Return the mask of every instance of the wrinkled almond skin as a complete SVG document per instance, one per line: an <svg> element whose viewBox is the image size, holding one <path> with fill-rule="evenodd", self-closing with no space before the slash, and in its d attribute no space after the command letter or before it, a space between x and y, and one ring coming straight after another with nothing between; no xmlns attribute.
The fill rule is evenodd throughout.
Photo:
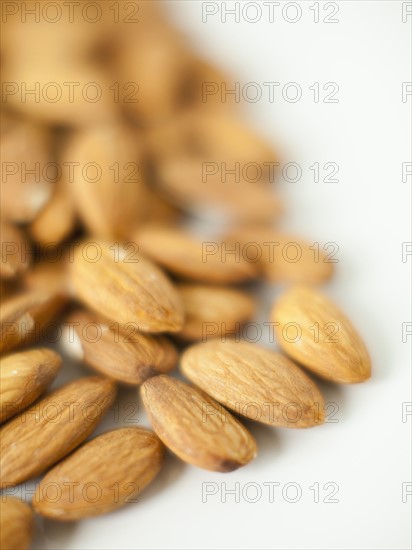
<svg viewBox="0 0 412 550"><path fill-rule="evenodd" d="M132 427L109 431L87 442L49 471L37 487L33 500L33 505L36 512L51 519L62 521L73 521L110 512L133 500L157 475L163 463L164 453L164 446L153 432L136 427ZM59 488L59 500L50 502L47 498L47 489L48 483ZM95 488L97 499L86 498L89 484Z"/></svg>
<svg viewBox="0 0 412 550"><path fill-rule="evenodd" d="M179 284L178 289L182 298L185 312L185 322L181 331L175 335L180 339L188 341L203 340L209 337L239 331L245 323L253 317L256 307L254 299L243 291L225 287L211 286L196 284Z"/></svg>
<svg viewBox="0 0 412 550"><path fill-rule="evenodd" d="M0 501L0 546L1 550L28 550L31 544L34 523L32 510L29 506L20 500L14 497L8 496L6 501L3 496Z"/></svg>
<svg viewBox="0 0 412 550"><path fill-rule="evenodd" d="M0 315L0 352L3 353L29 344L41 340L43 332L47 330L48 326L59 314L63 309L66 304L67 299L63 294L56 290L41 290L39 289L25 292L16 296L9 297L2 305Z"/></svg>
<svg viewBox="0 0 412 550"><path fill-rule="evenodd" d="M301 285L296 285L287 290L278 300L272 309L271 320L275 325L279 346L293 359L316 374L330 381L342 383L356 383L361 382L369 378L371 374L371 364L368 352L361 338L351 323L343 313L332 301L312 287ZM293 335L288 336L287 331L289 322L296 325L298 332L294 330Z"/></svg>
<svg viewBox="0 0 412 550"><path fill-rule="evenodd" d="M11 420L0 430L1 468L1 487L12 486L37 476L66 455L75 448L92 433L104 414L115 400L116 390L114 383L101 377L90 377L76 380L58 389Z"/></svg>
<svg viewBox="0 0 412 550"><path fill-rule="evenodd" d="M132 329L127 336L109 328L108 324L101 322L97 316L86 311L78 311L70 315L66 324L71 325L81 347L81 360L97 371L120 382L131 385L136 385L140 384L149 377L168 372L176 367L178 359L177 351L171 342L164 336L151 336Z"/></svg>
<svg viewBox="0 0 412 550"><path fill-rule="evenodd" d="M185 383L165 375L161 375L147 380L141 387L142 398L150 421L155 431L165 445L184 461L207 470L226 472L232 471L250 462L255 456L257 451L255 442L248 430L229 413L206 394Z"/></svg>
<svg viewBox="0 0 412 550"><path fill-rule="evenodd" d="M84 242L75 250L73 263L71 265L71 280L76 298L105 318L119 323L121 331L127 331L128 327L137 327L142 331L155 333L168 331L173 332L180 330L183 325L183 307L177 291L168 278L158 267L138 253L134 261L127 262L120 257L116 258L115 253L106 242L100 241L92 246L101 254L100 259L94 262L87 261L88 244Z"/></svg>
<svg viewBox="0 0 412 550"><path fill-rule="evenodd" d="M254 344L232 340L223 341L216 339L204 343L196 344L186 350L181 358L181 370L188 379L225 406L253 420L274 426L292 428L304 428L324 423L324 400L317 387L307 375L291 361L282 355L267 350Z"/></svg>
<svg viewBox="0 0 412 550"><path fill-rule="evenodd" d="M13 354L0 359L0 422L3 422L23 410L45 392L57 375L61 365L61 357L50 349L34 349Z"/></svg>
<svg viewBox="0 0 412 550"><path fill-rule="evenodd" d="M232 231L227 238L229 242L239 243L246 255L250 255L252 262L257 264L264 278L271 282L306 283L311 284L322 283L330 279L333 273L334 264L322 248L300 238L265 227L253 226L246 226ZM258 249L254 252L256 245L258 245Z"/></svg>
<svg viewBox="0 0 412 550"><path fill-rule="evenodd" d="M0 279L12 279L26 270L29 264L30 256L30 247L22 231L16 226L6 223L1 223L0 228L0 242L1 252L0 275Z"/></svg>
<svg viewBox="0 0 412 550"><path fill-rule="evenodd" d="M256 276L256 270L254 266L236 254L228 253L224 255L224 261L222 261L221 243L201 241L195 238L182 229L162 226L149 225L135 232L134 238L140 250L154 261L158 263L175 275L190 280L208 283L225 283L246 281L252 279Z"/></svg>

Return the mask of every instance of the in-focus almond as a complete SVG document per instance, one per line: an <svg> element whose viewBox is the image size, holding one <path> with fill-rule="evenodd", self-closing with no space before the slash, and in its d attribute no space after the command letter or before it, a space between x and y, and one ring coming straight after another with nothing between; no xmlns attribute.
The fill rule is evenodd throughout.
<svg viewBox="0 0 412 550"><path fill-rule="evenodd" d="M72 521L107 513L120 507L132 500L156 477L163 463L164 451L163 444L153 432L137 427L129 427L106 432L86 443L49 471L37 487L33 502L34 509L37 513L55 520ZM47 497L47 488L50 484L57 489L60 498L51 502ZM88 497L88 487L97 488L98 499Z"/></svg>
<svg viewBox="0 0 412 550"><path fill-rule="evenodd" d="M195 388L183 382L164 375L147 379L141 387L142 398L151 423L155 431L162 441L178 456L184 461L207 470L226 472L234 470L246 464L256 456L256 444L252 436L247 429L222 407L207 395Z"/></svg>
<svg viewBox="0 0 412 550"><path fill-rule="evenodd" d="M331 381L343 383L355 383L364 381L371 376L371 364L369 355L364 343L352 324L343 313L332 301L312 287L301 285L296 285L287 290L274 305L271 315L271 320L275 325L279 345L288 355L301 364L318 375ZM287 335L290 325L294 331L294 335Z"/></svg>
<svg viewBox="0 0 412 550"><path fill-rule="evenodd" d="M115 399L116 391L114 383L101 377L89 377L76 380L58 389L5 424L0 431L0 446L1 452L0 467L2 487L12 486L37 476L66 455L75 448L91 434Z"/></svg>
<svg viewBox="0 0 412 550"><path fill-rule="evenodd" d="M57 375L61 365L61 357L50 349L34 349L13 354L0 359L0 422L3 422L23 410L45 392Z"/></svg>
<svg viewBox="0 0 412 550"><path fill-rule="evenodd" d="M182 371L189 379L219 402L238 413L249 418L269 425L292 428L303 428L313 426L324 422L324 400L317 387L305 373L287 358L251 343L232 340L223 341L217 339L192 346L185 351L181 360Z"/></svg>
<svg viewBox="0 0 412 550"><path fill-rule="evenodd" d="M147 332L174 332L180 330L183 324L183 307L177 291L163 271L139 253L130 259L117 254L116 246L102 241L96 242L82 242L76 249L71 267L71 279L76 297L93 310L107 319L119 323L120 330L126 332L129 327Z"/></svg>
<svg viewBox="0 0 412 550"><path fill-rule="evenodd" d="M165 336L153 336L139 332L132 327L127 335L121 334L111 324L111 328L94 314L79 310L70 315L66 323L68 327L73 327L73 331L67 330L65 342L68 351L73 350L76 357L101 373L120 382L133 385L140 384L149 377L170 371L176 367L178 359L176 348Z"/></svg>

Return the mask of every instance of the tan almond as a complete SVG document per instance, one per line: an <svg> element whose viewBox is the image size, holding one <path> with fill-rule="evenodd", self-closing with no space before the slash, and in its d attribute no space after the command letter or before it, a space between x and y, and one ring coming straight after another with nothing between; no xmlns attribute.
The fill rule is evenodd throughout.
<svg viewBox="0 0 412 550"><path fill-rule="evenodd" d="M274 305L271 315L271 321L275 323L275 328L280 346L290 357L318 375L332 381L342 383L357 383L365 380L371 376L371 364L368 352L361 338L352 324L340 309L328 298L312 287L301 285L296 285L287 290Z"/></svg>
<svg viewBox="0 0 412 550"><path fill-rule="evenodd" d="M52 259L57 261L50 261L45 259L31 266L24 274L22 280L25 289L32 291L34 290L41 291L55 291L64 296L71 296L70 283L68 273L70 257L62 248L57 247L53 250Z"/></svg>
<svg viewBox="0 0 412 550"><path fill-rule="evenodd" d="M130 502L137 502L136 498L146 486L150 484L159 472L163 463L164 451L163 444L153 432L137 427L129 427L106 432L86 443L49 471L37 487L33 500L33 505L36 512L51 519L63 521L73 521L110 512ZM52 502L47 497L47 489L50 485L56 488L60 497ZM93 492L93 498L88 497Z"/></svg>
<svg viewBox="0 0 412 550"><path fill-rule="evenodd" d="M175 335L180 339L189 341L202 340L211 337L229 333L239 332L247 321L253 317L256 307L255 300L245 292L232 288L194 284L179 284L178 289L182 298L185 314L185 322L181 331Z"/></svg>
<svg viewBox="0 0 412 550"><path fill-rule="evenodd" d="M30 507L19 499L9 496L5 497L3 496L0 501L0 546L1 550L28 550L31 545L34 525L33 513Z"/></svg>
<svg viewBox="0 0 412 550"><path fill-rule="evenodd" d="M51 245L56 246L73 232L76 222L76 214L71 194L67 182L58 182L50 199L46 205L32 223L29 229L31 235L35 241L42 245Z"/></svg>
<svg viewBox="0 0 412 550"><path fill-rule="evenodd" d="M19 228L8 223L5 222L0 224L0 242L1 252L0 275L0 279L10 279L19 275L27 269L31 259L31 248L23 233Z"/></svg>
<svg viewBox="0 0 412 550"><path fill-rule="evenodd" d="M146 201L146 191L144 179L142 145L139 141L139 137L130 130L118 124L98 125L76 132L63 153L64 161L79 163L78 172L74 172L73 182L69 183L75 205L81 219L91 234L99 238L111 240L124 239L129 235L130 229L145 215ZM84 167L92 167L89 172Z"/></svg>
<svg viewBox="0 0 412 550"><path fill-rule="evenodd" d="M289 359L277 353L272 352L252 343L240 341L215 339L192 346L185 351L181 360L181 368L186 377L219 402L237 413L256 421L275 426L293 428L307 428L324 422L324 400L317 387L307 375Z"/></svg>
<svg viewBox="0 0 412 550"><path fill-rule="evenodd" d="M159 190L168 200L197 217L220 221L246 222L257 221L274 222L281 216L283 209L280 199L273 186L265 181L256 183L232 176L225 177L223 170L225 165L203 157L178 153L170 157L166 156L160 158L156 166L156 179Z"/></svg>
<svg viewBox="0 0 412 550"><path fill-rule="evenodd" d="M153 428L165 445L184 461L207 470L225 472L232 471L250 462L256 455L256 444L252 436L244 426L222 407L207 395L188 384L164 375L147 379L142 386L141 391L144 405Z"/></svg>
<svg viewBox="0 0 412 550"><path fill-rule="evenodd" d="M1 467L1 486L6 487L15 485L37 476L69 453L90 435L114 401L116 394L115 384L107 379L99 377L89 377L76 380L56 390L4 425L0 431Z"/></svg>
<svg viewBox="0 0 412 550"><path fill-rule="evenodd" d="M13 354L0 359L0 422L3 422L23 410L45 392L57 375L61 365L61 357L50 349L34 349L18 353Z"/></svg>
<svg viewBox="0 0 412 550"><path fill-rule="evenodd" d="M256 276L256 270L254 266L242 258L228 246L226 250L226 244L212 239L202 241L193 237L190 233L182 229L162 226L150 225L138 229L134 238L141 251L152 259L175 275L187 279L209 283L225 283L246 281L252 279Z"/></svg>
<svg viewBox="0 0 412 550"><path fill-rule="evenodd" d="M127 331L127 327L137 327L142 331L155 333L168 331L173 332L180 330L183 324L183 307L177 291L168 278L157 266L143 256L135 246L127 254L120 245L111 245L103 241L96 242L82 242L76 249L71 267L71 280L76 297L93 310L105 318L119 323L121 331Z"/></svg>
<svg viewBox="0 0 412 550"><path fill-rule="evenodd" d="M41 341L47 334L47 330L54 328L53 321L63 309L66 303L66 297L62 294L55 290L33 290L8 298L2 305L0 315L0 352L3 353L32 343Z"/></svg>
<svg viewBox="0 0 412 550"><path fill-rule="evenodd" d="M232 231L226 238L231 243L240 245L244 257L259 267L265 279L271 282L314 283L322 283L332 277L335 258L328 255L319 243L311 243L298 237L265 227L247 226Z"/></svg>
<svg viewBox="0 0 412 550"><path fill-rule="evenodd" d="M151 376L171 371L176 367L178 359L176 348L165 336L152 336L140 332L131 325L127 335L121 334L115 324L110 325L102 321L94 314L80 310L71 314L64 324L67 328L65 342L68 350L74 350L74 355L95 370L120 382L132 385L138 385Z"/></svg>

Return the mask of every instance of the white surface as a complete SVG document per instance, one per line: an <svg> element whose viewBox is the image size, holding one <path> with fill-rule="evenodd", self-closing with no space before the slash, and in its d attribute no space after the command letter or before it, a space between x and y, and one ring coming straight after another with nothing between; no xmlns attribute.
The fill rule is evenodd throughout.
<svg viewBox="0 0 412 550"><path fill-rule="evenodd" d="M202 1L168 2L168 8L178 24L189 33L194 46L231 73L239 82L298 82L304 93L297 104L284 101L277 90L274 104L263 98L257 104L243 105L251 122L282 150L284 157L303 166L301 182L279 184L288 208L283 226L318 242L334 242L339 245L337 275L325 290L343 307L363 335L373 358L373 378L368 383L351 387L322 386L327 401L339 404L338 422L307 430L286 430L250 425L260 447L259 457L249 466L230 474L208 473L170 459L160 478L139 498L139 502L108 516L64 526L39 520L39 529L45 532L37 538L36 549L178 549L250 549L254 548L307 549L409 549L411 496L402 503L402 484L411 481L410 460L410 436L412 417L402 423L402 402L411 402L409 344L402 342L402 323L411 321L409 279L412 258L402 263L402 241L411 241L409 221L411 179L402 183L401 163L410 161L410 115L412 98L402 103L402 81L410 81L410 24L402 23L402 3L394 1L339 2L338 24L313 23L312 2L300 2L303 18L293 25L281 19L281 7L275 8L275 23L270 23L266 15L257 23L234 23L232 16L223 24L219 13L202 23ZM246 483L260 484L262 499L254 503L228 495L227 502L221 502L221 492L202 503L202 486L206 482L244 488ZM321 85L332 80L339 84L338 104L315 103L309 86L318 81ZM336 162L339 166L339 183L314 183L309 167L315 163ZM281 496L285 484L298 483L303 495L295 504ZM327 482L338 484L337 503L322 503L327 492L322 488ZM267 483L276 482L274 503L269 502ZM314 503L314 491L309 487L319 482L321 502ZM132 391L124 399L135 399ZM122 418L131 411L120 411ZM249 497L255 496L251 485ZM291 487L288 498L295 495Z"/></svg>

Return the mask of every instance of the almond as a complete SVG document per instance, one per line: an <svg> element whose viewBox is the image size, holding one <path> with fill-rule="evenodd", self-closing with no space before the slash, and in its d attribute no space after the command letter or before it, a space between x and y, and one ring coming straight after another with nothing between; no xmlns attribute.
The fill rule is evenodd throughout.
<svg viewBox="0 0 412 550"><path fill-rule="evenodd" d="M240 244L246 258L250 257L251 261L258 265L265 279L272 282L286 282L321 283L331 278L334 264L324 251L317 243L311 243L298 237L265 227L255 225L238 228L230 233L227 237L228 242Z"/></svg>
<svg viewBox="0 0 412 550"><path fill-rule="evenodd" d="M107 242L83 242L76 250L71 268L71 279L76 297L85 304L105 318L119 323L121 331L126 326L138 327L142 331L150 332L179 331L183 324L183 307L177 291L164 273L155 265L140 254L136 255L132 250L132 257L130 261L126 258L116 256L116 245L112 246ZM97 260L88 261L88 253L92 256L97 255Z"/></svg>
<svg viewBox="0 0 412 550"><path fill-rule="evenodd" d="M26 290L54 291L66 297L70 296L70 289L68 272L69 264L69 257L65 254L64 250L57 248L55 254L61 253L60 259L57 255L57 261L50 261L44 260L37 263L30 267L24 274L22 278L23 284Z"/></svg>
<svg viewBox="0 0 412 550"><path fill-rule="evenodd" d="M185 322L182 330L175 336L187 341L204 339L208 337L229 333L239 332L243 325L253 317L256 306L254 299L243 291L231 288L191 284L180 284L178 289L182 298L185 312Z"/></svg>
<svg viewBox="0 0 412 550"><path fill-rule="evenodd" d="M33 501L33 505L36 512L51 519L63 521L73 521L106 513L119 508L135 498L157 475L163 463L164 448L158 437L150 431L136 427L117 429L103 434L86 443L49 471L37 487ZM47 488L51 484L58 493L59 499L51 502L47 497Z"/></svg>
<svg viewBox="0 0 412 550"><path fill-rule="evenodd" d="M51 350L47 349L34 349L23 352L16 353L0 359L0 422L3 422L16 414L20 412L42 395L51 384L57 375L61 365L61 357Z"/></svg>
<svg viewBox="0 0 412 550"><path fill-rule="evenodd" d="M343 383L357 383L365 380L371 376L371 364L368 352L362 340L351 323L339 308L325 296L313 288L302 285L296 285L287 290L279 299L274 306L271 315L271 319L275 324L279 345L289 356L316 374L331 381Z"/></svg>
<svg viewBox="0 0 412 550"><path fill-rule="evenodd" d="M66 298L60 293L56 291L38 290L33 290L9 298L2 305L0 316L0 352L5 352L34 342L38 342L43 336L50 324L62 310L66 303Z"/></svg>
<svg viewBox="0 0 412 550"><path fill-rule="evenodd" d="M76 380L56 390L7 423L0 431L1 467L1 486L5 487L15 485L37 476L66 455L75 448L92 433L104 414L114 401L116 393L115 384L107 379L97 377L91 377Z"/></svg>
<svg viewBox="0 0 412 550"><path fill-rule="evenodd" d="M22 231L17 227L7 223L1 223L0 228L0 242L1 252L0 275L0 279L11 279L25 271L29 264L31 252L30 247Z"/></svg>
<svg viewBox="0 0 412 550"><path fill-rule="evenodd" d="M143 401L153 428L165 445L184 461L207 470L225 472L232 471L246 464L256 456L256 444L253 438L246 428L229 413L204 393L189 385L165 375L151 378L144 382L141 389Z"/></svg>
<svg viewBox="0 0 412 550"><path fill-rule="evenodd" d="M65 324L74 330L67 335L71 340L68 347L73 343L77 351L80 345L81 360L94 369L107 376L123 383L134 385L140 384L151 376L168 372L176 367L178 359L177 351L170 341L164 336L156 336L146 335L131 327L128 335L120 334L114 325L110 327L95 315L85 311L77 311L70 315Z"/></svg>
<svg viewBox="0 0 412 550"><path fill-rule="evenodd" d="M164 227L160 225L150 225L139 229L135 235L135 240L142 252L164 267L175 275L192 280L210 283L224 283L245 281L254 278L256 274L255 267L241 257L229 246L226 252L225 243L202 241L195 238L185 230L178 228Z"/></svg>
<svg viewBox="0 0 412 550"><path fill-rule="evenodd" d="M0 546L1 550L28 550L31 544L34 523L32 510L27 504L16 498L9 496L7 498L2 497L0 501Z"/></svg>
<svg viewBox="0 0 412 550"><path fill-rule="evenodd" d="M192 346L185 351L181 360L181 371L195 384L225 406L239 414L266 424L282 427L301 428L313 426L324 422L324 400L317 387L302 370L284 356L267 350L255 344L231 340L223 341L217 339Z"/></svg>

